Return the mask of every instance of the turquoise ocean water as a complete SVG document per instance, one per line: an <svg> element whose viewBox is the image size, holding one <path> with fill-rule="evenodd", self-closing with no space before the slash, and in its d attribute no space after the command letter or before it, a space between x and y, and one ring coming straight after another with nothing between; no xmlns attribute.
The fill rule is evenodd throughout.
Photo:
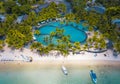
<svg viewBox="0 0 120 84"><path fill-rule="evenodd" d="M64 75L61 70L61 67L59 66L51 66L43 67L37 66L21 67L21 66L18 68L8 67L4 69L4 67L0 67L0 84L93 84L89 75L90 68L91 69L92 69L96 72L98 80L98 83L96 84L120 84L120 67L116 66L98 66L76 66L72 65L70 66L66 66L68 70L69 73L68 76Z"/></svg>

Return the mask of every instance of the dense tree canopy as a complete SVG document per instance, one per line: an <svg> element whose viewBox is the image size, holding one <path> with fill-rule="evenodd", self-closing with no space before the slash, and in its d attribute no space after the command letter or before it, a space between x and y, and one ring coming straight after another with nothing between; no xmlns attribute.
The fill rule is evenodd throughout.
<svg viewBox="0 0 120 84"><path fill-rule="evenodd" d="M40 4L44 3L44 0L18 0L18 4L19 3L22 5L30 4L30 5L38 3L37 4L39 3Z"/></svg>
<svg viewBox="0 0 120 84"><path fill-rule="evenodd" d="M98 0L96 1L102 4L107 7L115 7L120 5L120 0Z"/></svg>
<svg viewBox="0 0 120 84"><path fill-rule="evenodd" d="M0 13L5 14L6 17L4 22L2 23L0 23L0 36L6 37L5 41L7 42L10 47L19 48L21 48L26 44L32 41L32 38L33 34L40 35L40 33L37 29L35 32L32 32L32 26L38 25L36 24L39 22L40 22L53 19L53 20L60 17L64 15L66 19L66 22L75 21L78 23L81 21L86 21L86 23L82 25L88 24L87 25L89 26L89 30L94 32L95 27L96 28L99 29L100 35L96 34L92 36L94 37L88 39L86 44L84 46L84 51L90 45L88 44L94 45L94 48L106 48L105 44L106 46L105 40L108 39L112 41L116 50L120 52L120 46L119 48L120 38L120 33L117 29L116 30L117 26L111 23L112 20L118 18L119 20L120 16L120 5L119 7L120 1L118 0L97 0L97 3L95 4L101 3L106 7L106 11L104 14L100 14L93 11L89 11L91 12L85 10L86 5L86 1L84 0L66 0L69 1L71 3L73 11L71 13L67 14L66 13L66 7L64 3L57 4L53 2L49 4L49 6L45 8L42 8L39 13L35 13L33 9L37 8L31 8L35 5L40 5L44 3L44 0L17 0L19 1L13 0L8 0L4 2L0 2ZM31 49L35 49L34 48L40 52L40 54L48 53L49 51L53 49L58 50L64 55L66 55L69 53L69 49L71 49L74 54L76 50L77 51L82 50L82 49L79 42L75 42L73 45L70 41L70 36L64 36L63 33L65 31L58 28L57 27L55 32L51 32L49 38L47 35L44 39L44 40L48 45L49 46L44 46L40 43L36 42L31 45ZM15 23L18 16L25 15L26 13L27 17L28 18L24 19L20 24ZM52 41L53 37L57 37L58 39L57 41L58 45L56 45L52 44ZM0 49L2 49L4 41L0 41ZM97 37L100 36L99 38Z"/></svg>
<svg viewBox="0 0 120 84"><path fill-rule="evenodd" d="M22 47L23 47L23 46L25 42L24 39L25 41L25 36L17 30L10 30L7 35L6 41L8 44L8 46L13 47L18 49Z"/></svg>
<svg viewBox="0 0 120 84"><path fill-rule="evenodd" d="M16 5L15 1L7 0L9 1L4 2L4 4L3 4L5 9L7 13L11 14L12 12L12 10Z"/></svg>
<svg viewBox="0 0 120 84"><path fill-rule="evenodd" d="M24 5L20 6L16 5L13 9L12 7L12 13L14 13L18 15L27 14L29 13L31 8L30 5Z"/></svg>
<svg viewBox="0 0 120 84"><path fill-rule="evenodd" d="M3 5L5 4L2 2L0 2L0 13L5 13L5 9Z"/></svg>

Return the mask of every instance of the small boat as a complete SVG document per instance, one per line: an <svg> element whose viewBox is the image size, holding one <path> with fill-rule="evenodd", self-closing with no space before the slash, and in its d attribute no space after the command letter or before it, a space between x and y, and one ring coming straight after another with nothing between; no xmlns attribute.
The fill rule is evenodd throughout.
<svg viewBox="0 0 120 84"><path fill-rule="evenodd" d="M90 70L90 75L92 80L94 84L97 84L97 77L95 72L92 71L94 70Z"/></svg>
<svg viewBox="0 0 120 84"><path fill-rule="evenodd" d="M68 75L68 72L65 66L62 66L61 68L64 74L64 75Z"/></svg>

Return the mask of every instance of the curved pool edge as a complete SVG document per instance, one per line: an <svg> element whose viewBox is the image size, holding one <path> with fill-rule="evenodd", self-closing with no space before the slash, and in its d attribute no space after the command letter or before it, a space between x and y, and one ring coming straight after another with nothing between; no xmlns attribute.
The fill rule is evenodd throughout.
<svg viewBox="0 0 120 84"><path fill-rule="evenodd" d="M70 25L68 26L70 26L79 31L83 33L85 37L82 41L79 41L80 43L84 44L86 41L88 37L87 33L83 30L79 28L77 28L68 24L68 25L62 25L61 23L62 27L61 25L60 28L64 27ZM48 22L50 23L46 23L45 25L41 25L38 29L37 27L38 31L40 28L46 27L44 26L49 26L54 28L55 27L56 28L60 26L51 25L53 24L50 24L55 22ZM78 42L78 41L70 41L71 43ZM58 22L59 22L59 21L58 20Z"/></svg>

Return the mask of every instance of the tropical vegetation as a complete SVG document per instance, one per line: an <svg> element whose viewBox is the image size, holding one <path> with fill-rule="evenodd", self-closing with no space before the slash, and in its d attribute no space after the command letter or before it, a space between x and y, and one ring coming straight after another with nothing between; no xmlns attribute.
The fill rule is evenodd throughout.
<svg viewBox="0 0 120 84"><path fill-rule="evenodd" d="M112 41L115 51L116 49L119 53L120 51L120 33L119 28L116 24L112 24L112 20L117 18L120 19L120 7L119 5L120 1L118 0L114 1L114 0L97 0L96 4L100 4L99 3L105 6L106 10L104 14L100 14L94 11L86 11L85 9L86 5L86 1L84 0L66 0L71 3L72 8L72 12L71 13L67 13L66 10L67 10L66 5L62 3L58 4L51 2L47 7L43 8L37 13L34 10L43 4L45 4L44 1L45 0L18 0L16 3L16 0L2 0L0 3L0 14L2 14L6 17L4 22L0 22L0 37L5 37L4 41L3 39L0 39L0 50L2 50L5 43L7 43L9 47L13 48L20 49L26 45L30 43L32 43L30 48L32 49L30 50L35 50L39 52L42 56L42 54L47 54L52 50L56 50L60 52L65 56L68 55L70 50L72 50L73 54L82 50L87 50L91 48L100 49L105 49L107 48L106 44L106 40L111 41ZM80 42L71 43L70 40L70 36L64 36L63 34L64 32L65 31L58 28L56 28L56 31L50 33L50 36L46 36L44 39L44 41L47 45L47 46L35 41L33 41L33 35L40 35L41 33L40 31L33 28L36 25L40 22L48 20L54 20L57 18L63 18L61 17L65 17L65 20L67 23L71 21L74 21L78 23L81 21L87 21L82 25L86 25L89 26L89 31L92 32L93 32L93 36L87 39L86 44L85 42L84 46L81 46ZM19 23L16 22L17 18L23 15L27 15L27 18L22 21ZM58 38L57 43L57 45L53 44L52 41L52 40L54 37ZM98 28L97 29L97 30L94 29Z"/></svg>

